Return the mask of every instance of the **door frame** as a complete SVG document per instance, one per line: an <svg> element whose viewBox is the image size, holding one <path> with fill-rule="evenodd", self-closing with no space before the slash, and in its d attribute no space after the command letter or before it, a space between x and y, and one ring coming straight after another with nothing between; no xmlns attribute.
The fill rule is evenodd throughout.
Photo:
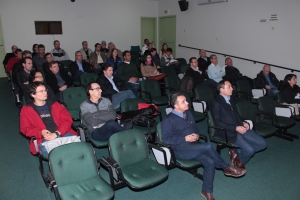
<svg viewBox="0 0 300 200"><path fill-rule="evenodd" d="M174 45L176 49L175 50L175 56L174 54L172 55L176 58L177 51L176 40L177 36L176 32L177 24L176 25L177 21L176 15L169 15L167 16L159 16L158 19L159 23L158 21L158 30L159 28L158 35L158 44L159 49L161 48L162 44L161 39L160 41L161 35L161 29L160 27L161 23L161 19L168 18L175 18L175 39L174 44L176 45Z"/></svg>
<svg viewBox="0 0 300 200"><path fill-rule="evenodd" d="M142 19L154 19L155 24L154 25L154 40L153 45L156 46L157 46L157 34L158 36L157 31L157 17L149 17L144 16L140 17L140 36L141 48L142 48L144 44L144 39L146 39L141 37L143 37L142 34Z"/></svg>

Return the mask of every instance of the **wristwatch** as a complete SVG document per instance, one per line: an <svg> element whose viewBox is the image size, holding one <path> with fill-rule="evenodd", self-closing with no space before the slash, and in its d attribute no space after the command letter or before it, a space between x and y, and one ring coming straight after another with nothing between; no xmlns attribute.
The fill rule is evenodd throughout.
<svg viewBox="0 0 300 200"><path fill-rule="evenodd" d="M57 138L61 136L60 135L57 131L53 132L57 135Z"/></svg>

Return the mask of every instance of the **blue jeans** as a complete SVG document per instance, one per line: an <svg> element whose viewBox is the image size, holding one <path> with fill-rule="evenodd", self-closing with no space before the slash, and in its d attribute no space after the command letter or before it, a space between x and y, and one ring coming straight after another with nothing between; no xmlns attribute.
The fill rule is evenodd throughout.
<svg viewBox="0 0 300 200"><path fill-rule="evenodd" d="M125 87L130 90L137 96L139 88L139 84L132 83L127 81L126 83L125 81Z"/></svg>
<svg viewBox="0 0 300 200"><path fill-rule="evenodd" d="M82 74L84 74L84 72L80 70L78 70L75 75L74 78L74 82L79 82L80 84L81 80L80 78Z"/></svg>
<svg viewBox="0 0 300 200"><path fill-rule="evenodd" d="M276 94L280 91L276 88L271 88L273 89L267 90L267 95L270 96L276 96Z"/></svg>
<svg viewBox="0 0 300 200"><path fill-rule="evenodd" d="M212 146L210 143L188 142L186 142L179 145L175 148L173 148L174 153L176 158L179 159L183 159L187 160L194 159L198 161L202 164L204 168L203 175L203 181L202 190L206 192L211 193L213 192L213 182L215 174L215 168L220 168L224 169L228 167L229 166L221 157Z"/></svg>
<svg viewBox="0 0 300 200"><path fill-rule="evenodd" d="M48 155L48 153L44 145L42 145L43 143L47 141L48 140L43 140L40 144L40 151L41 151L43 156L47 157ZM64 137L74 136L76 135L69 133L67 133L63 136L61 137Z"/></svg>
<svg viewBox="0 0 300 200"><path fill-rule="evenodd" d="M91 134L92 139L100 141L107 141L110 137L112 135L115 133L120 132L126 130L125 128L120 125L115 121L113 120L109 120L101 127L94 130Z"/></svg>
<svg viewBox="0 0 300 200"><path fill-rule="evenodd" d="M114 109L118 109L120 107L120 103L124 100L132 98L136 98L136 95L130 90L125 90L127 91L120 92L113 95L112 96L112 104L114 108Z"/></svg>
<svg viewBox="0 0 300 200"><path fill-rule="evenodd" d="M252 130L249 130L244 134L237 133L237 140L233 143L239 146L239 149L234 150L237 154L240 160L245 165L254 154L256 152L264 149L267 147L267 143L265 139L261 136L256 133L256 132Z"/></svg>

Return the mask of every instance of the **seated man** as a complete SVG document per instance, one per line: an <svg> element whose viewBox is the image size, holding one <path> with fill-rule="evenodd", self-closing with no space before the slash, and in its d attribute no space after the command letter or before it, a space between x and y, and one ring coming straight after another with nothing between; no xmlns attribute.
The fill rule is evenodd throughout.
<svg viewBox="0 0 300 200"><path fill-rule="evenodd" d="M62 91L71 86L73 82L72 79L67 73L64 69L61 70L58 65L58 62L56 61L52 61L49 66L51 73L46 74L46 82L52 89L56 95L59 101L62 101Z"/></svg>
<svg viewBox="0 0 300 200"><path fill-rule="evenodd" d="M271 72L271 70L270 66L271 65L265 64L262 70L258 75L257 73L257 79L255 83L256 88L265 88L267 91L268 96L276 96L276 95L279 91L278 89L279 83L278 79L277 79L275 74Z"/></svg>
<svg viewBox="0 0 300 200"><path fill-rule="evenodd" d="M49 68L50 63L53 61L53 58L51 53L47 53L44 55L44 59L47 61L43 64L43 70L45 74L51 73L50 69ZM57 61L59 66L59 69L62 70L64 69L64 66L61 62Z"/></svg>
<svg viewBox="0 0 300 200"><path fill-rule="evenodd" d="M172 48L167 48L166 53L167 54L163 54L165 55L161 57L161 66L170 66L174 67L175 70L177 74L181 73L180 69L180 65L178 61L177 60L173 58L172 52Z"/></svg>
<svg viewBox="0 0 300 200"><path fill-rule="evenodd" d="M120 106L120 104L123 100L132 98L136 98L136 97L132 91L127 89L124 85L123 81L113 76L113 68L111 64L107 63L103 65L103 73L97 80L98 84L101 86L102 92L102 96L107 98L111 101L114 108L114 109L118 109Z"/></svg>
<svg viewBox="0 0 300 200"><path fill-rule="evenodd" d="M54 44L54 49L52 49L50 53L52 54L53 58L53 60L57 61L70 60L70 59L67 53L64 49L60 48L60 42L57 40L55 40L53 44Z"/></svg>
<svg viewBox="0 0 300 200"><path fill-rule="evenodd" d="M217 97L217 90L216 88L217 84L214 80L210 79L206 79L206 78L203 73L203 72L199 70L197 58L193 57L189 59L190 66L187 70L185 74L185 75L190 76L193 78L194 86L193 88L195 89L197 87L202 85L203 86L209 86L211 87L215 97L216 95Z"/></svg>
<svg viewBox="0 0 300 200"><path fill-rule="evenodd" d="M143 56L148 55L149 54L151 49L154 47L152 43L148 43L147 48L148 49L144 51Z"/></svg>
<svg viewBox="0 0 300 200"><path fill-rule="evenodd" d="M249 130L249 126L248 123L244 122L242 118L239 114L236 105L234 101L231 97L233 89L231 83L225 80L221 80L217 85L217 88L220 94L220 95L216 97L210 105L210 109L213 120L216 127L224 128L227 131L228 141L240 147L237 149L230 149L229 154L230 152L231 162L233 164L235 163L237 167L245 168L245 165L254 154L254 153L262 150L266 148L267 144L266 140L253 130ZM225 139L225 135L223 131L219 130L216 130L215 135L218 137Z"/></svg>
<svg viewBox="0 0 300 200"><path fill-rule="evenodd" d="M38 71L43 71L43 65L46 61L44 57L45 53L45 46L43 44L39 44L38 47L38 53L37 55L33 57L33 62L37 65Z"/></svg>
<svg viewBox="0 0 300 200"><path fill-rule="evenodd" d="M106 48L106 41L102 41L101 44L101 50L100 51L105 53L106 54L110 51L108 50L110 49Z"/></svg>
<svg viewBox="0 0 300 200"><path fill-rule="evenodd" d="M33 98L33 102L27 105L23 106L21 111L20 118L20 130L25 136L30 137L36 137L37 142L39 148L43 155L47 155L48 153L43 143L47 141L53 140L59 137L71 136L78 135L71 127L73 121L68 111L62 105L57 102L54 102L47 99L47 90L43 83L39 82L34 82L29 85L28 92L31 96ZM31 139L30 144L30 150L32 154L37 154L33 143Z"/></svg>
<svg viewBox="0 0 300 200"><path fill-rule="evenodd" d="M7 64L9 59L13 57L15 57L15 50L16 50L19 48L15 45L14 44L11 48L12 52L6 53L5 57L3 61L3 65L6 70L6 66Z"/></svg>
<svg viewBox="0 0 300 200"><path fill-rule="evenodd" d="M203 74L205 72L207 72L208 68L208 67L211 63L210 59L211 58L207 57L206 52L204 49L200 49L202 50L199 50L199 56L200 56L197 61L198 61L198 66L201 72L202 70Z"/></svg>
<svg viewBox="0 0 300 200"><path fill-rule="evenodd" d="M198 161L202 164L204 169L203 174L203 182L201 194L206 200L214 200L213 195L213 181L215 173L215 168L219 168L223 169L225 175L228 176L238 177L242 176L246 173L245 169L238 168L233 165L227 164L211 145L210 143L199 143L199 131L192 114L189 110L188 103L183 93L179 92L175 92L171 97L170 101L173 108L172 112L168 114L162 122L162 139L164 143L171 145L176 158L186 160L196 159Z"/></svg>
<svg viewBox="0 0 300 200"><path fill-rule="evenodd" d="M118 57L122 58L123 54L124 53L120 50L116 48L114 43L111 42L108 44L109 48L109 52L107 53L107 57L110 57L112 52L110 51L113 49L117 49L118 53Z"/></svg>
<svg viewBox="0 0 300 200"><path fill-rule="evenodd" d="M112 134L126 130L125 128L118 124L115 120L117 115L109 99L101 96L102 90L97 82L92 82L87 85L86 90L89 98L83 102L80 106L81 114L83 118L86 123L88 129L91 134L92 139L100 141L107 141Z"/></svg>
<svg viewBox="0 0 300 200"><path fill-rule="evenodd" d="M80 51L76 51L75 54L75 61L70 64L70 71L75 82L80 82L80 76L85 73L89 73L92 72L90 64L86 62L83 62L82 57L82 53Z"/></svg>
<svg viewBox="0 0 300 200"><path fill-rule="evenodd" d="M94 68L95 71L100 72L102 71L102 65L106 62L107 58L106 53L100 51L101 47L102 46L98 43L96 43L95 46L95 50L94 52L90 54L90 63Z"/></svg>
<svg viewBox="0 0 300 200"><path fill-rule="evenodd" d="M144 39L144 44L142 48L142 54L144 54L146 50L150 50L148 48L149 40L148 39Z"/></svg>
<svg viewBox="0 0 300 200"><path fill-rule="evenodd" d="M124 62L119 65L117 73L118 78L125 82L125 84L126 88L130 89L135 95L137 95L139 88L139 78L143 77L142 76L138 69L138 67L132 62L131 61L131 55L129 51L125 51L124 50L123 55Z"/></svg>
<svg viewBox="0 0 300 200"><path fill-rule="evenodd" d="M84 47L79 50L82 54L82 59L87 62L89 63L89 59L90 55L93 51L89 48L88 47L88 43L87 41L83 41L82 43L82 47Z"/></svg>
<svg viewBox="0 0 300 200"><path fill-rule="evenodd" d="M12 77L12 70L15 64L22 59L22 50L20 49L16 49L15 52L15 56L9 59L6 66L6 72L10 74Z"/></svg>
<svg viewBox="0 0 300 200"><path fill-rule="evenodd" d="M33 64L32 63L32 58L30 57L26 57L22 59L22 63L23 69L22 71L18 72L16 79L17 79L17 85L19 89L20 98L21 100L25 92L27 92L27 90L29 82L29 76L32 69Z"/></svg>
<svg viewBox="0 0 300 200"><path fill-rule="evenodd" d="M209 65L208 69L207 73L208 71L208 77L218 83L219 82L221 81L223 76L225 76L225 70L218 64L218 60L216 55L212 54L210 57L211 64Z"/></svg>

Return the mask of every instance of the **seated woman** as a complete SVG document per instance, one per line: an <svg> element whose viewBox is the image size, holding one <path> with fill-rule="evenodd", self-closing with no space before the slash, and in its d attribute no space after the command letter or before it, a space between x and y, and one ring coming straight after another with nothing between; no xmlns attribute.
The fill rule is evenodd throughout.
<svg viewBox="0 0 300 200"><path fill-rule="evenodd" d="M33 102L27 105L23 106L20 115L20 130L25 136L30 137L36 137L37 142L40 150L44 156L48 154L45 147L44 147L43 143L47 141L53 140L59 137L71 136L78 135L71 127L73 121L68 111L62 105L57 102L54 102L47 99L47 90L45 86L42 82L32 82L28 88L28 92L31 96L33 98ZM30 141L30 150L32 154L37 154L34 145L32 141Z"/></svg>
<svg viewBox="0 0 300 200"><path fill-rule="evenodd" d="M296 104L300 104L299 94L297 93L300 93L300 88L297 84L297 76L294 74L287 74L284 79L283 89L282 91L284 98L284 102L288 104L295 104L295 113L297 115L299 115L299 108ZM299 98L295 99L297 95L298 97Z"/></svg>
<svg viewBox="0 0 300 200"><path fill-rule="evenodd" d="M103 69L103 73L97 80L98 83L101 87L102 91L102 96L107 98L111 101L114 108L114 109L118 109L120 106L120 104L123 100L132 98L136 98L135 94L130 90L127 90L122 80L121 80L115 76L113 76L113 68L111 64L107 63L105 63L102 68Z"/></svg>
<svg viewBox="0 0 300 200"><path fill-rule="evenodd" d="M164 56L167 52L168 45L165 43L163 43L162 48L159 55L160 58Z"/></svg>
<svg viewBox="0 0 300 200"><path fill-rule="evenodd" d="M141 69L141 72L143 76L148 78L149 79L155 79L159 81L165 77L165 74L161 74L158 70L159 66L158 68L152 60L152 56L149 52L149 54L146 54L143 60L145 61L140 65Z"/></svg>
<svg viewBox="0 0 300 200"><path fill-rule="evenodd" d="M112 65L113 67L113 76L117 76L117 72L118 66L122 63L122 59L119 57L118 56L118 50L116 49L112 49L111 52L112 52L110 57L106 60L106 63L108 63Z"/></svg>
<svg viewBox="0 0 300 200"><path fill-rule="evenodd" d="M51 87L44 83L44 79L43 74L39 71L32 70L30 73L29 78L29 83L37 82L41 82L45 84L43 85L46 87L48 95L47 99L52 101L56 101L58 100L55 94L51 88ZM27 91L24 95L26 103L27 104L32 102L33 100L29 93Z"/></svg>

